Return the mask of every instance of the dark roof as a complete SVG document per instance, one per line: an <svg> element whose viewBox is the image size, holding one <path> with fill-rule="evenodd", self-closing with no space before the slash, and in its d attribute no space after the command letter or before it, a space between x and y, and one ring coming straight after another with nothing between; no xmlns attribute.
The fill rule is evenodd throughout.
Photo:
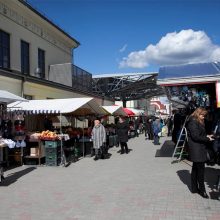
<svg viewBox="0 0 220 220"><path fill-rule="evenodd" d="M125 101L132 100L136 100L144 98L150 98L154 96L164 95L164 92L162 88L156 84L157 74L158 73L130 73L126 74L110 74L96 75L93 79L93 91L100 95L105 96L111 98L116 101L122 100Z"/></svg>
<svg viewBox="0 0 220 220"><path fill-rule="evenodd" d="M208 63L197 63L181 65L171 66L165 66L160 68L159 71L158 78L159 80L176 78L193 77L207 76L220 75L220 62L212 62Z"/></svg>
<svg viewBox="0 0 220 220"><path fill-rule="evenodd" d="M20 2L25 6L35 13L36 14L38 15L43 19L49 23L53 26L60 31L69 38L76 42L77 46L81 45L80 44L79 42L70 35L67 33L57 25L55 24L51 21L44 15L37 10L32 7L26 0L17 0Z"/></svg>

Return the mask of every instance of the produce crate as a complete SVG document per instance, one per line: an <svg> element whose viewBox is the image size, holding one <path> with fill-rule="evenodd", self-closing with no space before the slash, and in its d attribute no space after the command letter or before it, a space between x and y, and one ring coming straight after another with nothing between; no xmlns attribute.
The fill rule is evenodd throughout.
<svg viewBox="0 0 220 220"><path fill-rule="evenodd" d="M61 145L60 141L45 141L45 148L56 148L61 146Z"/></svg>

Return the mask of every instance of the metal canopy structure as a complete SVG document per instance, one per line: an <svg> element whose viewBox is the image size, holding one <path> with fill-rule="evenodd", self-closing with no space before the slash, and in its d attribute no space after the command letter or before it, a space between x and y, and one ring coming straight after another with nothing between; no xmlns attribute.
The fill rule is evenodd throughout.
<svg viewBox="0 0 220 220"><path fill-rule="evenodd" d="M111 74L97 75L93 76L93 90L94 92L99 94L99 95L108 97L113 99L116 101L125 101L136 100L144 98L148 99L149 98L156 96L164 95L164 92L161 86L157 85L156 80L157 82L157 77L158 73L127 73L125 74Z"/></svg>

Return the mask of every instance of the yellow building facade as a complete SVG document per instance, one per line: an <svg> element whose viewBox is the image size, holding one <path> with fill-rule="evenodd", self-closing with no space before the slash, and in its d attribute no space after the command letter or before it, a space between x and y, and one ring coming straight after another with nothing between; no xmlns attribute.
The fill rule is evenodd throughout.
<svg viewBox="0 0 220 220"><path fill-rule="evenodd" d="M35 9L25 1L21 0L9 0L11 1L0 0L0 50L1 54L0 61L0 88L26 98L33 99L64 98L69 98L91 96L92 93L85 88L83 89L75 89L73 77L73 52L80 44L80 43ZM98 102L102 103L103 99L97 96L96 98ZM84 77L79 80L83 81Z"/></svg>

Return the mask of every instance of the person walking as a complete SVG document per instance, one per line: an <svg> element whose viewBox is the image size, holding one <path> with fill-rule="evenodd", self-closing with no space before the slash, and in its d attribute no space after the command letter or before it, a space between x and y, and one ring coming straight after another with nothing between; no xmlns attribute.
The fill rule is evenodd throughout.
<svg viewBox="0 0 220 220"><path fill-rule="evenodd" d="M127 144L128 140L128 135L129 125L125 119L124 117L120 117L118 122L116 126L118 138L119 144L120 142L121 150L121 154L124 154L124 151L127 155L129 152Z"/></svg>
<svg viewBox="0 0 220 220"><path fill-rule="evenodd" d="M173 127L173 117L171 116L169 116L166 123L168 131L167 134L167 136L171 136Z"/></svg>
<svg viewBox="0 0 220 220"><path fill-rule="evenodd" d="M106 133L105 128L101 123L101 121L98 117L94 122L94 126L92 130L92 137L91 137L93 141L93 147L95 151L95 156L94 160L96 160L100 159L103 150L106 143Z"/></svg>
<svg viewBox="0 0 220 220"><path fill-rule="evenodd" d="M205 163L207 160L207 148L210 141L214 140L211 135L207 135L205 127L205 123L204 119L207 114L207 110L201 107L199 107L190 115L186 125L188 137L188 144L189 160L193 162L192 166L191 177L191 192L200 194L203 198L209 198L209 197L206 192L205 187L204 181L205 171Z"/></svg>
<svg viewBox="0 0 220 220"><path fill-rule="evenodd" d="M160 119L158 118L154 120L152 124L153 132L153 136L154 142L153 140L154 145L160 145L159 140L160 139L159 134L161 131L161 126Z"/></svg>
<svg viewBox="0 0 220 220"><path fill-rule="evenodd" d="M146 135L145 133L146 139L153 140L153 131L152 124L152 120L150 117L148 120L147 118L146 125Z"/></svg>

